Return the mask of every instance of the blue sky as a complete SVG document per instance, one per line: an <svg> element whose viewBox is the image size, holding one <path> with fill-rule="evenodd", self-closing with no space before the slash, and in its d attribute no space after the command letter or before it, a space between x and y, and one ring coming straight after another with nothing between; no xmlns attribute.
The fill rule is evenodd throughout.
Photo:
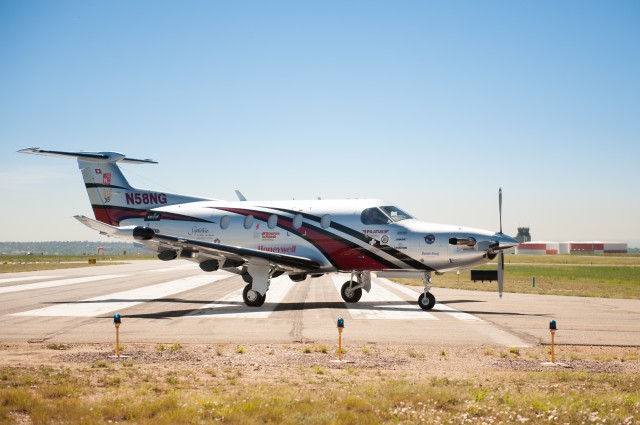
<svg viewBox="0 0 640 425"><path fill-rule="evenodd" d="M497 188L504 188L504 231L515 235L517 226L530 226L533 237L540 240L612 240L640 246L640 77L640 2L554 1L525 2L503 1L298 2L162 1L7 1L0 2L0 196L2 200L1 241L102 240L71 218L75 214L92 214L75 161L16 154L17 149L34 146L60 150L112 150L161 162L156 166L126 166L132 183L180 193L234 199L234 188L253 199L372 197L386 199L424 220L498 230Z"/></svg>

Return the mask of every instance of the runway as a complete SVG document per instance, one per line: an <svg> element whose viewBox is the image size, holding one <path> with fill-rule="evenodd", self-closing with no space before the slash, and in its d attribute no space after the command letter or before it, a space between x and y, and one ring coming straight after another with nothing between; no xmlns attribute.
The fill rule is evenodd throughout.
<svg viewBox="0 0 640 425"><path fill-rule="evenodd" d="M79 343L109 342L114 340L113 313L122 315L121 338L124 343L146 342L157 343L289 343L300 342L333 343L337 339L336 322L340 316L345 320L344 341L353 344L394 343L445 346L491 346L522 347L548 340L548 322L553 319L558 322L557 343L562 344L640 345L640 301L528 295L507 293L501 301L496 293L433 288L438 302L431 312L422 311L415 302L421 288L403 286L385 279L374 277L372 290L356 304L345 304L340 297L340 288L350 275L330 275L295 283L285 276L273 279L264 305L259 308L246 307L242 301L242 293L245 283L240 276L225 272L204 273L193 263L178 260L167 263L158 261L136 261L131 264L39 272L6 274L0 277L0 341Z"/></svg>

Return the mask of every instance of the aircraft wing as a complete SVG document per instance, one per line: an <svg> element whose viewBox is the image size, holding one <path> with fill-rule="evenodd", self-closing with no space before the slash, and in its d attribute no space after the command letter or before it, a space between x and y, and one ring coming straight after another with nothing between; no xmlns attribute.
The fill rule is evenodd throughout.
<svg viewBox="0 0 640 425"><path fill-rule="evenodd" d="M279 266L290 271L311 272L318 270L321 266L317 262L305 257L263 251L255 249L209 242L156 233L151 228L139 226L116 227L84 216L74 216L83 224L108 236L130 238L132 237L154 251L169 250L194 250L214 258L227 258L247 263L258 259Z"/></svg>

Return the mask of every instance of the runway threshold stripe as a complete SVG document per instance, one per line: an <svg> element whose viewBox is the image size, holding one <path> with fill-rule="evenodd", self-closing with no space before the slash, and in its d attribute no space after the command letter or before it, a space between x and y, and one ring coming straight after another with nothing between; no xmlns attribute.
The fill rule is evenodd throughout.
<svg viewBox="0 0 640 425"><path fill-rule="evenodd" d="M178 293L187 291L223 279L228 278L231 274L221 273L214 275L202 275L185 278L130 290L87 299L75 302L70 302L34 310L12 314L12 316L44 316L67 317L93 317L132 307L139 304L163 298Z"/></svg>
<svg viewBox="0 0 640 425"><path fill-rule="evenodd" d="M422 310L418 305L408 302L380 285L373 278L371 291L367 293L363 291L363 296L359 303L344 303L349 309L350 316L355 319L407 320L438 320L435 316L428 312ZM339 293L343 284L349 279L348 275L333 275L332 278L336 289Z"/></svg>
<svg viewBox="0 0 640 425"><path fill-rule="evenodd" d="M281 276L271 280L265 303L262 307L249 307L244 304L242 295L244 287L232 292L215 302L204 306L187 314L182 317L196 317L200 318L205 317L242 318L268 318L285 297L292 288L295 283L290 280L287 276Z"/></svg>
<svg viewBox="0 0 640 425"><path fill-rule="evenodd" d="M468 313L463 312L456 309L440 303L436 303L433 311L440 311L450 315L455 318L459 320L466 321L482 321L482 319ZM379 281L391 287L412 297L416 297L419 293L399 284L384 278L375 278Z"/></svg>
<svg viewBox="0 0 640 425"><path fill-rule="evenodd" d="M129 275L103 275L101 276L94 276L75 278L56 280L44 282L39 282L30 284L16 285L4 287L0 287L0 294L22 291L39 289L55 287L76 284L92 282L125 277Z"/></svg>
<svg viewBox="0 0 640 425"><path fill-rule="evenodd" d="M49 279L57 277L58 276L30 276L26 277L10 278L0 279L0 284L17 282L33 280L44 279Z"/></svg>

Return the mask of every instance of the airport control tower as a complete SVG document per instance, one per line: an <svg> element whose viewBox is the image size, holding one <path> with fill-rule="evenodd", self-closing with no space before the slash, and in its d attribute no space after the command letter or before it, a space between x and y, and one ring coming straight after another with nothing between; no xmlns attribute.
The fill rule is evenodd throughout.
<svg viewBox="0 0 640 425"><path fill-rule="evenodd" d="M518 233L515 238L517 240L521 243L526 242L530 242L532 239L530 233L530 228L528 227L518 227Z"/></svg>

